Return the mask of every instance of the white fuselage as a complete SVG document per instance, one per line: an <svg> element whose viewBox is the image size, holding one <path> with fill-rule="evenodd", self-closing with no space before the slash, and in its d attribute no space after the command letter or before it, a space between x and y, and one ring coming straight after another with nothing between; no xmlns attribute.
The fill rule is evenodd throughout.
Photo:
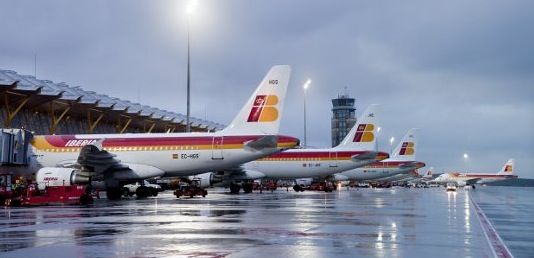
<svg viewBox="0 0 534 258"><path fill-rule="evenodd" d="M120 179L145 178L160 176L187 176L209 171L231 167L278 152L282 149L292 147L296 144L297 140L291 137L279 136L277 147L269 148L264 148L260 150L250 150L243 147L246 143L260 138L264 135L223 135L219 133L192 133L188 134L126 134L120 135L116 134L98 135L35 136L31 148L30 167L34 170L44 167L69 166L76 163L81 149L84 145L91 144L103 139L103 149L115 155L121 163L128 166L132 171L117 175Z"/></svg>
<svg viewBox="0 0 534 258"><path fill-rule="evenodd" d="M367 166L346 171L339 174L345 177L349 180L362 181L374 180L393 176L395 175L407 173L415 168L403 168L399 166L405 162L399 161L395 161L386 160L374 163ZM406 162L411 162L410 160Z"/></svg>
<svg viewBox="0 0 534 258"><path fill-rule="evenodd" d="M381 153L377 159L369 159L359 160L351 158L366 152L363 151L337 150L329 149L293 149L272 155L268 157L244 164L245 169L259 172L264 175L264 178L277 179L293 179L315 177L325 177L347 170L363 166L387 157L387 153Z"/></svg>

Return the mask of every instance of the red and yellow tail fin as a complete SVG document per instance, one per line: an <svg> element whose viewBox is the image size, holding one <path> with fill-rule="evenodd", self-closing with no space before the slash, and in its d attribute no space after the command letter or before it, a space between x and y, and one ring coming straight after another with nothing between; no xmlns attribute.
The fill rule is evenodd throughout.
<svg viewBox="0 0 534 258"><path fill-rule="evenodd" d="M290 76L291 68L287 65L278 65L272 67L252 95L232 122L228 127L224 129L227 133L246 134L261 134L274 135L278 134L281 117Z"/></svg>
<svg viewBox="0 0 534 258"><path fill-rule="evenodd" d="M505 174L509 175L513 174L514 164L515 163L514 159L509 159L506 163L498 173L499 174Z"/></svg>

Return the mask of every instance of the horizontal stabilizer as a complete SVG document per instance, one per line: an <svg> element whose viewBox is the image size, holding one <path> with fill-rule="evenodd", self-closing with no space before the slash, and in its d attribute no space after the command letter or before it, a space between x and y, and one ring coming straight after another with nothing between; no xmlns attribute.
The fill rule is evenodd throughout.
<svg viewBox="0 0 534 258"><path fill-rule="evenodd" d="M380 152L372 151L367 151L361 154L352 156L351 159L354 161L361 161L365 160L376 159L379 153Z"/></svg>
<svg viewBox="0 0 534 258"><path fill-rule="evenodd" d="M256 151L259 151L265 149L276 148L277 146L277 139L278 137L274 135L268 135L260 138L256 140L249 141L244 144L245 149Z"/></svg>

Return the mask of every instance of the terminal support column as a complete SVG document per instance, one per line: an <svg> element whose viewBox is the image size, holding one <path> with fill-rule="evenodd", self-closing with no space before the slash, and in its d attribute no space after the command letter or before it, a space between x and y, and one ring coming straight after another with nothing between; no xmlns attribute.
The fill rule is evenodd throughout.
<svg viewBox="0 0 534 258"><path fill-rule="evenodd" d="M50 114L52 122L49 129L50 134L55 134L57 127L66 114L69 112L72 107L71 105L64 103L60 103L68 106L63 110L59 116L60 117L56 117L56 115L54 105L55 102L53 101L51 102L50 103Z"/></svg>
<svg viewBox="0 0 534 258"><path fill-rule="evenodd" d="M22 100L18 104L13 111L11 109L8 96L7 97L8 92L4 92L4 100L5 108L7 112L7 117L5 121L4 122L4 127L8 128L9 127L11 126L12 121L18 113L28 101L29 100L31 96L13 93L13 94L17 95L24 96Z"/></svg>

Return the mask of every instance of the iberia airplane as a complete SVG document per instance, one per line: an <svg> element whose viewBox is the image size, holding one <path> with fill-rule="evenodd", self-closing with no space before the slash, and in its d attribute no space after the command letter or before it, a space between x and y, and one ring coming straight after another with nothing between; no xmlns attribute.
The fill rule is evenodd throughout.
<svg viewBox="0 0 534 258"><path fill-rule="evenodd" d="M153 177L163 177L188 176L205 172L239 166L240 164L264 157L298 145L299 140L293 137L278 135L279 126L290 75L290 67L285 65L273 66L230 125L221 131L208 133L163 133L141 134L100 134L78 135L47 135L35 136L31 142L30 157L31 166L36 174L38 186L98 182L106 191L109 199L118 199L121 195L121 186L127 183Z"/></svg>
<svg viewBox="0 0 534 258"><path fill-rule="evenodd" d="M366 166L342 172L333 176L335 181L345 181L349 180L362 181L374 180L389 177L400 174L406 173L425 166L426 163L415 161L416 149L416 137L415 133L416 129L412 128L407 133L396 148L392 157L385 160L375 162Z"/></svg>
<svg viewBox="0 0 534 258"><path fill-rule="evenodd" d="M518 176L513 174L514 159L509 159L506 163L498 173L458 173L460 172L445 173L437 177L433 182L442 183L454 183L460 186L479 184L489 183L495 181L513 179L517 178Z"/></svg>
<svg viewBox="0 0 534 258"><path fill-rule="evenodd" d="M252 191L252 185L247 183L248 180L263 179L295 179L313 177L324 177L347 170L363 166L386 158L390 155L384 152L377 152L375 149L375 137L378 127L377 120L378 116L377 111L377 105L371 105L366 109L358 123L354 126L344 139L338 146L328 149L292 149L244 164L238 171L229 171L224 177L225 182L231 181L230 189L232 193L239 192L240 187L236 182L240 181L245 182L242 189L246 192Z"/></svg>

